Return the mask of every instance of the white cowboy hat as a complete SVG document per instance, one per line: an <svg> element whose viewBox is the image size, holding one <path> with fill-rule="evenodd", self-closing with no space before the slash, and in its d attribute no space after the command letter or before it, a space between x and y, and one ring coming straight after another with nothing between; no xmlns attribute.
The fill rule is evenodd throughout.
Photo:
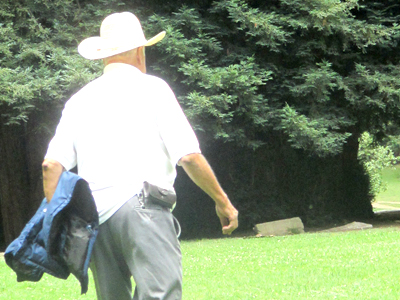
<svg viewBox="0 0 400 300"><path fill-rule="evenodd" d="M123 12L121 13L115 13L108 16L102 22L100 30L100 36L92 37L86 39L81 42L78 47L78 52L85 58L93 60L97 59L101 59L125 52L142 46L150 46L162 40L167 32L163 31L146 41L140 22L136 16L129 12Z"/></svg>

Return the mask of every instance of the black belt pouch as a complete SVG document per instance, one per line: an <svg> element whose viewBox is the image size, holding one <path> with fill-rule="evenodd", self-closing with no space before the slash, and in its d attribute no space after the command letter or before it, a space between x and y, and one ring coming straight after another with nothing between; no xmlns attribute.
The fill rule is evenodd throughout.
<svg viewBox="0 0 400 300"><path fill-rule="evenodd" d="M143 188L143 192L145 200L150 202L150 203L158 205L169 208L171 209L174 205L176 202L176 194L174 190L164 189L157 186L149 183L145 180Z"/></svg>

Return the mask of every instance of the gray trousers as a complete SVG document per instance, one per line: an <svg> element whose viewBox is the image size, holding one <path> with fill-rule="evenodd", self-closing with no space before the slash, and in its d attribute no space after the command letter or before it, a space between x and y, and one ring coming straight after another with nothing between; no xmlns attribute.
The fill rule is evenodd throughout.
<svg viewBox="0 0 400 300"><path fill-rule="evenodd" d="M92 271L95 283L98 300L132 300L131 276L136 284L133 300L180 300L182 296L182 278L181 255L180 247L175 228L173 216L169 209L157 206L143 206L136 195L122 206L113 216L100 226L99 232L93 250L90 267Z"/></svg>

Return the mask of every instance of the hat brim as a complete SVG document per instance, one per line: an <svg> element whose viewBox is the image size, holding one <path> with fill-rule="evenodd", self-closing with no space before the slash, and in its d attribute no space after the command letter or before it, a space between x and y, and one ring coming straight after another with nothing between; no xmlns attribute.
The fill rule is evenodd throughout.
<svg viewBox="0 0 400 300"><path fill-rule="evenodd" d="M159 42L165 37L166 33L164 30L152 38L141 43L134 43L123 45L111 45L107 43L104 39L98 36L88 38L82 41L78 46L78 51L80 55L87 59L93 60L106 58L112 56L134 49L143 46L151 46Z"/></svg>

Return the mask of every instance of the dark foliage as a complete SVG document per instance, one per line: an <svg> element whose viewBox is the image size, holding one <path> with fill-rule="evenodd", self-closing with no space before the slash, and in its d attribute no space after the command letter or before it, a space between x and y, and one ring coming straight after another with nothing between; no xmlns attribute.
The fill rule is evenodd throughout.
<svg viewBox="0 0 400 300"><path fill-rule="evenodd" d="M58 0L54 1L34 0L17 1L5 0L0 3L0 89L1 141L0 200L6 242L13 237L41 197L40 165L47 143L52 135L64 102L80 87L101 73L101 63L87 61L77 55L76 46L85 37L97 34L102 19L109 13L128 10L138 14L148 37L162 30L167 30L167 38L157 46L148 49L147 56L150 73L161 76L171 84L200 139L203 151L213 166L221 182L241 212L242 228L250 228L254 223L292 216L301 216L308 225L334 219L364 217L372 214L368 189L368 179L357 159L358 139L362 132L369 131L379 139L398 126L400 110L399 27L400 7L396 0L376 1L285 0L263 1L252 0L180 1ZM176 212L189 234L209 233L219 228L212 210L212 203L181 173L176 184L181 200ZM14 186L20 186L21 194L13 195ZM12 164L10 154L19 164ZM19 211L19 206L26 207L26 212ZM18 216L12 222L9 216Z"/></svg>

